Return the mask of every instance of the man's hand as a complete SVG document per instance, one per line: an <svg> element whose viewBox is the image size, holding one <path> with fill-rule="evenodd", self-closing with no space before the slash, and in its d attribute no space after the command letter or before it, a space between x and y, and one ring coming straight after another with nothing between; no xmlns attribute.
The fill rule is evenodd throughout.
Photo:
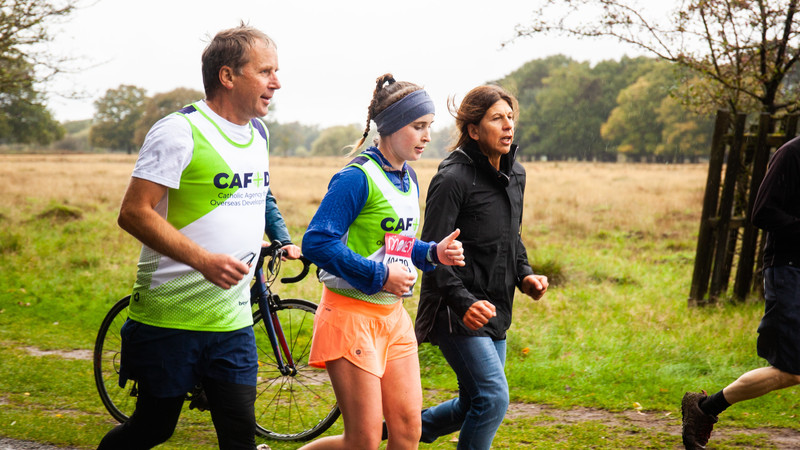
<svg viewBox="0 0 800 450"><path fill-rule="evenodd" d="M416 279L415 277L404 264L398 262L394 262L387 265L388 277L382 289L397 296L401 296L408 292L412 287Z"/></svg>
<svg viewBox="0 0 800 450"><path fill-rule="evenodd" d="M299 259L302 255L301 248L293 244L289 244L280 248L283 250L282 260L294 260Z"/></svg>
<svg viewBox="0 0 800 450"><path fill-rule="evenodd" d="M549 285L546 275L528 275L523 279L521 288L522 292L531 297L535 300L539 300L546 292Z"/></svg>
<svg viewBox="0 0 800 450"><path fill-rule="evenodd" d="M239 283L249 273L250 269L248 265L236 258L230 255L224 254L209 253L203 260L197 269L207 280L223 289L229 289Z"/></svg>
<svg viewBox="0 0 800 450"><path fill-rule="evenodd" d="M468 328L474 331L479 329L485 325L492 317L496 316L496 306L485 300L479 300L471 305L463 317L463 321Z"/></svg>
<svg viewBox="0 0 800 450"><path fill-rule="evenodd" d="M440 263L446 265L465 266L463 247L461 242L455 239L460 235L460 229L456 229L449 235L437 244L437 256Z"/></svg>

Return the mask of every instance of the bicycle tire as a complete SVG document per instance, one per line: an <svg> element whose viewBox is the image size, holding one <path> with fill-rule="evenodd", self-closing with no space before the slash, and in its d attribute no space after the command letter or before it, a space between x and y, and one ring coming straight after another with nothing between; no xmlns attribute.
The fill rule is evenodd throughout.
<svg viewBox="0 0 800 450"><path fill-rule="evenodd" d="M277 300L277 313L297 370L296 375L281 375L262 319L261 311L257 308L253 316L259 359L256 407L257 433L261 436L275 440L288 441L305 441L315 438L327 430L337 419L340 413L330 380L325 370L308 366L308 359L313 331L313 318L317 307L315 303L300 299Z"/></svg>
<svg viewBox="0 0 800 450"><path fill-rule="evenodd" d="M126 421L134 411L136 400L136 392L135 383L129 379L124 388L119 387L119 370L121 347L120 329L128 317L127 311L130 300L130 294L115 303L104 318L97 335L93 355L93 364L95 383L100 397L105 407L114 418L121 423Z"/></svg>

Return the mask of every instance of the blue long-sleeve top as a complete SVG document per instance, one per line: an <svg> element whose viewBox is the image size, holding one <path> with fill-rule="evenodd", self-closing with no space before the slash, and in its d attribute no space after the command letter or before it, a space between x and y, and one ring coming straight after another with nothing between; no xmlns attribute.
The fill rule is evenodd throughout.
<svg viewBox="0 0 800 450"><path fill-rule="evenodd" d="M284 246L292 243L291 238L284 220L278 208L276 199L269 188L267 195L265 209L265 231L270 241L279 240Z"/></svg>
<svg viewBox="0 0 800 450"><path fill-rule="evenodd" d="M327 192L306 231L302 243L302 250L304 255L320 268L347 281L350 285L368 295L381 291L388 275L387 266L381 262L371 261L348 248L342 239L363 208L368 197L368 182L366 174L357 167L345 167L333 176L329 184ZM380 162L389 179L399 189L406 193L410 188L410 175L406 164L399 170L394 170L376 147L371 147L363 152ZM436 261L436 242L423 242L416 238L412 252L412 261L416 267L423 271L434 270Z"/></svg>

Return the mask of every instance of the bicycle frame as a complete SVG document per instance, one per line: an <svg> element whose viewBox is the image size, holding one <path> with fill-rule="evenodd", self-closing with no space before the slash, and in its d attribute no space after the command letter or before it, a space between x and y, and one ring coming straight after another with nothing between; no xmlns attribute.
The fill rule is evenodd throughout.
<svg viewBox="0 0 800 450"><path fill-rule="evenodd" d="M261 312L267 332L278 366L278 368L282 375L296 375L296 370L294 366L294 362L288 348L282 328L277 316L270 307L270 303L274 303L274 294L271 293L265 282L262 269L258 268L255 275L255 283L251 289L251 298L257 298L256 302ZM265 319L270 317L270 321Z"/></svg>
<svg viewBox="0 0 800 450"><path fill-rule="evenodd" d="M278 296L272 293L264 275L264 261L266 257L273 258L267 263L271 271L274 264L279 264L282 252L280 243L275 241L268 247L263 247L255 271L255 282L251 288L251 304L257 304L261 312L270 342L280 373L285 376L294 376L298 373L293 358L288 346L281 324L274 310ZM305 277L309 269L310 261L304 258L300 258L304 265L302 272L297 277L282 278L281 282L290 283Z"/></svg>

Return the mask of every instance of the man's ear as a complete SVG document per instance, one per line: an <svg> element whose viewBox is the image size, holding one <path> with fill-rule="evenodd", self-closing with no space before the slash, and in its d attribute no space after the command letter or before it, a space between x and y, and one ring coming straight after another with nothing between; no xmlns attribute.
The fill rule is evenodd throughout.
<svg viewBox="0 0 800 450"><path fill-rule="evenodd" d="M219 78L221 85L228 89L232 89L233 85L234 72L232 68L228 66L221 66L219 73Z"/></svg>

